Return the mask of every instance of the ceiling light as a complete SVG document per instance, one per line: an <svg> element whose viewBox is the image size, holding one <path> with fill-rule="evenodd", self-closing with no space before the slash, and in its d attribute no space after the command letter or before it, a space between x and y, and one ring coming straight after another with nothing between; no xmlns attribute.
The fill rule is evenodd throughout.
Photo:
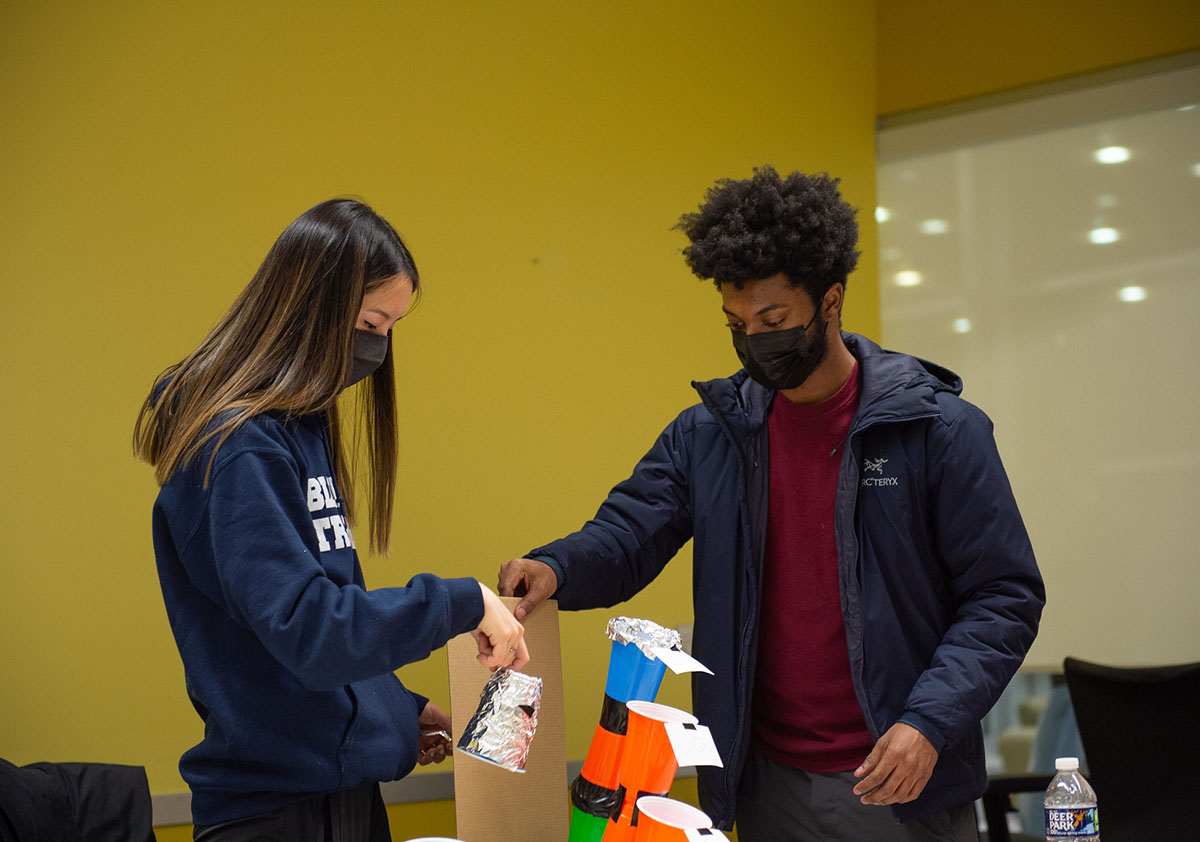
<svg viewBox="0 0 1200 842"><path fill-rule="evenodd" d="M972 325L969 319L963 317L956 319L953 323L953 331L960 334L968 333L971 329Z"/></svg>
<svg viewBox="0 0 1200 842"><path fill-rule="evenodd" d="M906 287L910 287L918 285L922 282L922 276L918 271L912 270L904 270L894 274L894 281L897 286Z"/></svg>
<svg viewBox="0 0 1200 842"><path fill-rule="evenodd" d="M1192 172L1194 176L1200 177L1200 163L1192 164Z"/></svg>
<svg viewBox="0 0 1200 842"><path fill-rule="evenodd" d="M1130 156L1130 152L1128 148L1120 146L1109 146L1097 150L1094 154L1095 160L1100 163L1107 164L1121 163L1129 160Z"/></svg>
<svg viewBox="0 0 1200 842"><path fill-rule="evenodd" d="M1107 244L1115 242L1119 239L1119 234L1116 229L1109 227L1099 227L1093 229L1088 232L1088 237L1089 241L1095 244Z"/></svg>
<svg viewBox="0 0 1200 842"><path fill-rule="evenodd" d="M891 215L890 211L884 207L880 206L875 208L875 218L878 223L882 223L887 221L890 219Z"/></svg>
<svg viewBox="0 0 1200 842"><path fill-rule="evenodd" d="M928 219L921 222L919 226L921 233L931 235L943 234L947 232L948 228L946 221L939 219Z"/></svg>
<svg viewBox="0 0 1200 842"><path fill-rule="evenodd" d="M1118 295L1119 299L1123 302L1137 302L1146 299L1146 289L1140 286L1130 285L1119 290Z"/></svg>

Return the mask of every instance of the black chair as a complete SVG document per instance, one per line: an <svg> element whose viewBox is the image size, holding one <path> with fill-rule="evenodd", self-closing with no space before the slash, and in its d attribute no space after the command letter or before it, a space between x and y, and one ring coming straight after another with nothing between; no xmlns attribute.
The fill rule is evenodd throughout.
<svg viewBox="0 0 1200 842"><path fill-rule="evenodd" d="M1048 773L1010 774L989 775L988 787L982 798L982 802L987 831L981 837L982 842L1044 842L1044 836L1036 836L1023 833L1012 834L1008 829L1007 814L1016 811L1010 796L1017 793L1033 792L1042 793L1048 786L1054 775Z"/></svg>
<svg viewBox="0 0 1200 842"><path fill-rule="evenodd" d="M0 842L153 842L152 804L144 767L93 763L35 763L20 767L0 758Z"/></svg>
<svg viewBox="0 0 1200 842"><path fill-rule="evenodd" d="M1195 768L1200 752L1200 663L1146 668L1118 668L1067 658L1063 665L1088 764L1086 775L1097 793L1103 842L1126 842L1130 840L1197 838L1197 817L1200 813L1200 775Z"/></svg>

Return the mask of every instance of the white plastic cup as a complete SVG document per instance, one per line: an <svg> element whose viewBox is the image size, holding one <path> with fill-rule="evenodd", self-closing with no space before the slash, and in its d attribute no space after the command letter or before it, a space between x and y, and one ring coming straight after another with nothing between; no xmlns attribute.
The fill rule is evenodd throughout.
<svg viewBox="0 0 1200 842"><path fill-rule="evenodd" d="M668 798L657 796L643 796L637 799L637 808L639 815L635 840L650 842L683 842L686 838L685 830L699 830L712 828L712 821L706 813L686 803Z"/></svg>

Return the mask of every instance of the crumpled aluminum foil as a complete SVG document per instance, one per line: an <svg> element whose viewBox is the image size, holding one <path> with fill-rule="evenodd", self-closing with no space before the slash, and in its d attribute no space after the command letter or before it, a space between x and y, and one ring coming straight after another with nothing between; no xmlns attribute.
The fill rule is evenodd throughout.
<svg viewBox="0 0 1200 842"><path fill-rule="evenodd" d="M653 650L657 648L670 649L680 649L682 644L679 632L656 624L648 620L623 617L612 618L607 625L607 634L609 638L623 644L633 643L648 658L654 659Z"/></svg>
<svg viewBox="0 0 1200 842"><path fill-rule="evenodd" d="M460 752L491 762L511 771L523 773L528 751L536 729L542 691L542 679L501 667L493 673L483 689L478 707L457 745Z"/></svg>

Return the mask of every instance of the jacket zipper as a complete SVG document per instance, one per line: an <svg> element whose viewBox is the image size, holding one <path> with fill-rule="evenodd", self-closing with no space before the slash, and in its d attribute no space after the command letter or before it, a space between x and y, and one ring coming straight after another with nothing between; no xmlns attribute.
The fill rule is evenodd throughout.
<svg viewBox="0 0 1200 842"><path fill-rule="evenodd" d="M845 449L848 453L853 474L853 484L850 489L854 501L848 526L848 539L854 542L854 550L850 569L843 571L847 577L854 576L857 594L858 620L856 624L856 634L860 659L858 665L852 662L854 686L862 707L866 724L877 741L883 734L875 714L871 697L867 689L863 673L866 657L865 641L863 633L861 588L857 583L857 572L860 565L860 545L856 525L858 494L858 485L860 474L857 461L861 456L855 446L865 432L875 427L893 423L902 423L939 417L940 412L925 412L889 419L878 419L850 430L845 441ZM839 553L839 566L841 566L841 554Z"/></svg>
<svg viewBox="0 0 1200 842"><path fill-rule="evenodd" d="M756 630L755 623L747 622L741 632L740 656L738 667L739 690L743 697L738 699L736 741L731 748L730 762L724 768L724 793L727 806L725 815L714 819L732 823L734 816L730 808L736 799L737 783L735 779L745 751L748 711L749 682L747 675L751 644ZM730 419L714 405L705 400L703 402L721 426L738 456L744 481L741 505L739 515L749 543L749 565L756 564L758 554L752 543L754 539L753 521L750 516L749 483L760 469L756 440L758 435L766 435L763 431L747 436L739 435ZM758 599L757 571L746 569L747 582L755 581L754 598ZM738 403L744 414L749 417L748 409L742 404L739 396ZM756 605L753 614L756 619L759 611Z"/></svg>

